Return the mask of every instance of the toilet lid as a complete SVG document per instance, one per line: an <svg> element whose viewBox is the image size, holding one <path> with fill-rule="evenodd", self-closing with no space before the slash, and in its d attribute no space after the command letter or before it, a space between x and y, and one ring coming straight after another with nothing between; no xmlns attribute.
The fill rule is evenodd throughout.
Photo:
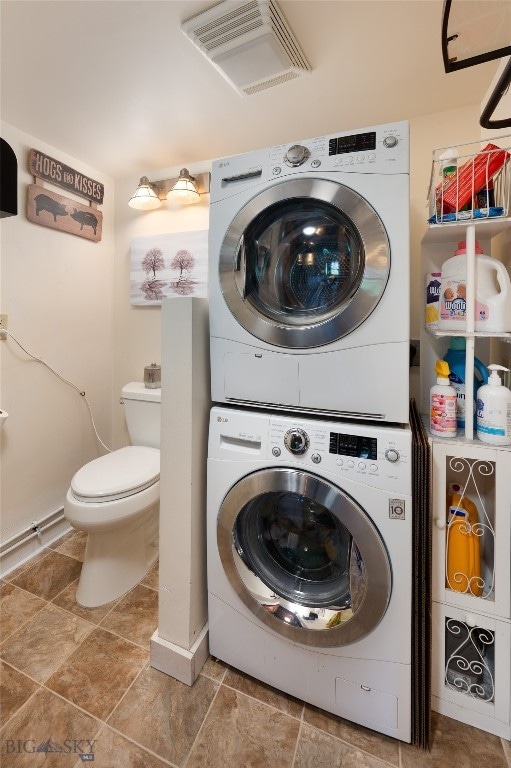
<svg viewBox="0 0 511 768"><path fill-rule="evenodd" d="M160 469L160 451L154 448L139 446L127 446L96 459L86 464L73 477L71 483L71 491L78 500L93 502L109 501L132 495L151 486L159 479Z"/></svg>

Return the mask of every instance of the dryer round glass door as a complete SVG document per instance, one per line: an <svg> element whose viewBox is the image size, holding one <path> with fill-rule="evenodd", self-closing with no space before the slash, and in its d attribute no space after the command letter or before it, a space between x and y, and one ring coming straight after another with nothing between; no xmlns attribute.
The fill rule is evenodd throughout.
<svg viewBox="0 0 511 768"><path fill-rule="evenodd" d="M234 317L252 335L273 345L290 348L311 348L330 343L348 334L361 324L376 307L386 287L390 266L390 249L386 231L378 215L368 202L352 189L332 181L317 179L294 179L279 183L255 196L233 219L222 244L219 261L219 277L223 296Z"/></svg>
<svg viewBox="0 0 511 768"><path fill-rule="evenodd" d="M255 616L278 633L300 643L313 646L341 646L358 640L371 633L385 615L390 598L392 585L391 568L386 547L376 527L362 507L350 496L324 479L304 471L285 468L271 468L255 472L239 480L227 494L219 511L217 523L217 542L222 565L230 582L245 604Z"/></svg>

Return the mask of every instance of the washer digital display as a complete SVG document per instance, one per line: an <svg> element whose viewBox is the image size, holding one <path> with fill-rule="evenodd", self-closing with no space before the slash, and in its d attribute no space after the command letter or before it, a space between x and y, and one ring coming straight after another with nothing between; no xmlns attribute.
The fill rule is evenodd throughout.
<svg viewBox="0 0 511 768"><path fill-rule="evenodd" d="M342 455L373 460L377 460L377 439L375 438L346 434L330 432L329 452L333 454Z"/></svg>

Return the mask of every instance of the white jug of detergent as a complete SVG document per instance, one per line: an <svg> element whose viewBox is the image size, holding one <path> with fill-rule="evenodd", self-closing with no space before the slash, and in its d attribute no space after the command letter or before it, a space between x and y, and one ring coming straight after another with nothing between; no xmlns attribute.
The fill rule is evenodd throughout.
<svg viewBox="0 0 511 768"><path fill-rule="evenodd" d="M483 254L481 247L476 239L475 244L475 304L474 311L475 331L492 332L504 332L511 331L511 281L505 266L497 260ZM439 330L466 330L466 241L460 241L454 256L442 265L440 296L440 315L438 323Z"/></svg>

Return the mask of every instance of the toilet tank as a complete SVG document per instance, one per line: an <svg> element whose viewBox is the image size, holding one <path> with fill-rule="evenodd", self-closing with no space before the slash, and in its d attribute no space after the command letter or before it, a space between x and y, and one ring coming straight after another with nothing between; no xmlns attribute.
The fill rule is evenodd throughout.
<svg viewBox="0 0 511 768"><path fill-rule="evenodd" d="M127 425L132 445L160 448L161 404L161 389L146 388L143 382L132 382L122 387L122 400L124 404Z"/></svg>

